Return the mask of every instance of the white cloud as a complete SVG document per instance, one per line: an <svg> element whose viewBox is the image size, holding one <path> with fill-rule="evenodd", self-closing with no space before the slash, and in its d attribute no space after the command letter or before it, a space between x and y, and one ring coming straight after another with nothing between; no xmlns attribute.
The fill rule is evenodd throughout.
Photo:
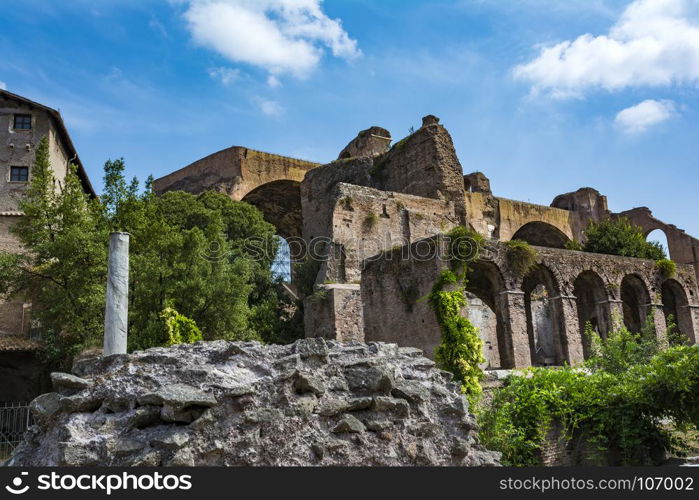
<svg viewBox="0 0 699 500"><path fill-rule="evenodd" d="M286 111L283 107L279 102L272 100L265 99L260 97L256 97L255 101L259 108L262 113L268 116L278 116L282 115Z"/></svg>
<svg viewBox="0 0 699 500"><path fill-rule="evenodd" d="M272 88L276 88L281 86L281 82L280 81L277 77L273 75L269 75L267 81L268 85Z"/></svg>
<svg viewBox="0 0 699 500"><path fill-rule="evenodd" d="M240 80L242 74L240 70L231 68L221 67L213 68L208 70L209 75L212 79L219 80L225 87L236 81Z"/></svg>
<svg viewBox="0 0 699 500"><path fill-rule="evenodd" d="M322 0L185 0L188 6L184 16L188 23L188 27L195 41L203 46L213 49L230 60L249 64L263 68L273 75L290 74L299 77L307 76L319 63L325 48L329 48L334 56L350 60L361 55L356 43L343 29L340 20L327 18L321 7Z"/></svg>
<svg viewBox="0 0 699 500"><path fill-rule="evenodd" d="M0 90L7 90L7 86L5 82L1 81L0 82Z"/></svg>
<svg viewBox="0 0 699 500"><path fill-rule="evenodd" d="M566 97L579 96L588 90L600 88L612 91L637 86L699 85L699 3L695 0L635 0L629 4L607 35L596 36L585 34L572 41L565 41L552 46L542 48L539 55L533 60L514 68L514 77L531 82L533 92L545 91L556 97Z"/></svg>
<svg viewBox="0 0 699 500"><path fill-rule="evenodd" d="M676 113L676 108L674 102L667 100L660 101L654 100L646 100L636 105L628 108L621 111L616 115L615 122L625 133L635 134L643 132L652 126L659 124L672 118Z"/></svg>

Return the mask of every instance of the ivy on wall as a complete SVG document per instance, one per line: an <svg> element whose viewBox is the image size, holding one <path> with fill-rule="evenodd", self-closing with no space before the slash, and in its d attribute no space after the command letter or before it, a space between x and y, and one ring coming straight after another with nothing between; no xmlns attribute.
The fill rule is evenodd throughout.
<svg viewBox="0 0 699 500"><path fill-rule="evenodd" d="M484 375L480 366L485 360L482 353L483 343L476 328L469 319L460 313L467 304L465 294L467 265L468 261L477 258L484 241L483 237L463 227L459 227L448 233L450 244L449 248L451 256L452 269L443 271L435 283L428 297L429 304L435 313L441 332L441 341L435 352L435 358L439 367L452 373L461 386L463 392L472 404L478 401L482 393L480 381Z"/></svg>

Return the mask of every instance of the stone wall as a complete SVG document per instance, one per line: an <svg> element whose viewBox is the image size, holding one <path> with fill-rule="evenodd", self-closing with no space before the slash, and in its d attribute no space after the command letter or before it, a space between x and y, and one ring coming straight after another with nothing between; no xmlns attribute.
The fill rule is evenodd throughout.
<svg viewBox="0 0 699 500"><path fill-rule="evenodd" d="M329 213L327 219L320 210L304 218L307 240L312 241L322 237L331 243L331 251L322 257L327 258L322 267L317 283L328 282L352 283L361 281L362 262L385 250L442 232L447 231L457 225L454 204L444 200L425 198L338 182L324 197L322 204ZM310 213L310 201L303 213Z"/></svg>
<svg viewBox="0 0 699 500"><path fill-rule="evenodd" d="M320 165L316 163L258 151L243 147L234 146L210 155L170 174L154 181L154 190L158 193L176 190L180 190L196 194L209 190L225 193L235 200L240 201L249 193L259 187L271 182L283 180L301 182L308 171Z"/></svg>
<svg viewBox="0 0 699 500"><path fill-rule="evenodd" d="M13 466L317 466L473 466L498 465L499 454L485 449L478 441L476 423L458 384L415 349L386 344L342 344L321 339L303 339L289 346L218 341L151 349L126 355L84 359L76 363L71 374L51 374L55 391L36 398L30 405L36 424L25 434L25 442L17 448L7 464Z"/></svg>
<svg viewBox="0 0 699 500"><path fill-rule="evenodd" d="M11 213L14 215L0 215L0 251L15 253L20 252L22 248L21 245L15 236L10 231L12 227L20 217L19 212L14 213L12 212L3 212L7 214Z"/></svg>
<svg viewBox="0 0 699 500"><path fill-rule="evenodd" d="M391 135L389 131L380 127L374 126L359 132L358 136L349 143L339 154L338 159L345 159L359 157L372 157L386 152L389 148L391 141Z"/></svg>
<svg viewBox="0 0 699 500"><path fill-rule="evenodd" d="M660 291L669 282L679 295L676 311L681 318L682 331L692 342L696 342L699 325L699 306L693 266L678 265L677 277L666 279L659 274L654 261L539 247L537 265L524 277L518 275L510 268L506 245L492 240L483 250L479 260L470 264L469 291L486 303L496 317L496 331L482 331L483 338L493 344L496 340L500 364L504 368L519 368L539 364L581 363L587 354L583 330L587 320L596 320L595 325L601 335L606 335L613 319L633 322L635 316L643 321L649 315L660 338L665 334L666 318ZM420 347L430 356L441 337L433 312L421 297L426 297L441 271L449 267L448 248L444 237L438 236L388 252L366 262L362 277L362 297L366 339L396 342L400 345ZM595 306L604 313L605 322L584 309L581 300L587 291L600 298ZM540 355L540 345L553 346L553 357L548 350L544 360ZM599 278L600 289L593 289L595 281L580 278ZM418 247L425 247L420 258L416 257ZM545 297L535 295L545 289Z"/></svg>
<svg viewBox="0 0 699 500"><path fill-rule="evenodd" d="M336 185L341 183L367 187L382 191L413 195L423 198L427 204L429 199L436 199L452 205L452 212L457 221L463 222L465 214L461 167L456 156L450 134L440 125L431 122L396 144L386 153L372 157L362 157L339 160L310 171L301 185L301 193L304 222L304 238L309 242L313 237L326 236L331 229L330 223L337 200L333 190ZM430 210L427 206L424 213Z"/></svg>
<svg viewBox="0 0 699 500"><path fill-rule="evenodd" d="M338 182L333 190L325 195L325 204L333 203L330 222L319 222L320 217L305 217L306 229L313 232L307 241L328 243L313 245L315 258L320 258L322 262L316 281L318 293L328 295L329 300L317 300L317 296L305 300L305 314L306 336L320 336L339 339L363 339L363 316L359 291L363 268L366 262L384 250L402 246L407 243L450 229L457 224L453 204L443 200L429 199ZM357 289L348 297L336 288L341 284Z"/></svg>
<svg viewBox="0 0 699 500"><path fill-rule="evenodd" d="M497 197L481 192L465 192L466 210L469 223L473 229L487 238L492 238L504 241L513 239L519 230L529 223L540 223L538 230L542 232L553 229L559 231L568 240L575 239L580 240L582 236L581 230L582 224L579 220L579 214L567 210ZM522 238L518 234L518 239Z"/></svg>
<svg viewBox="0 0 699 500"><path fill-rule="evenodd" d="M31 314L31 303L25 301L20 298L6 298L0 302L0 336L22 336L26 337L29 333Z"/></svg>
<svg viewBox="0 0 699 500"><path fill-rule="evenodd" d="M628 218L634 224L642 228L642 229L647 236L653 230L661 230L666 235L669 253L670 258L676 262L684 264L694 265L697 278L699 281L699 239L687 234L684 230L678 228L674 225L665 223L654 217L650 209L646 207L638 207L615 215L615 216Z"/></svg>
<svg viewBox="0 0 699 500"><path fill-rule="evenodd" d="M439 274L449 266L448 251L441 238L430 238L415 242L408 246L384 252L380 257L367 262L362 275L362 297L365 341L395 342L399 345L416 347L422 350L431 358L441 339L440 329L434 314L426 300L420 300L429 294Z"/></svg>
<svg viewBox="0 0 699 500"><path fill-rule="evenodd" d="M318 337L346 342L355 341L364 341L364 324L360 288L359 284L321 284L316 287L315 293L304 299L304 327L307 337Z"/></svg>

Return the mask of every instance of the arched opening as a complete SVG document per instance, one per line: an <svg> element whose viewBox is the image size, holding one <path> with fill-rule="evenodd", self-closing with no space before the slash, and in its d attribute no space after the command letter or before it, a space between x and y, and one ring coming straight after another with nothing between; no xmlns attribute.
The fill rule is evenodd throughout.
<svg viewBox="0 0 699 500"><path fill-rule="evenodd" d="M666 256L669 256L669 252L668 241L667 237L664 231L660 229L656 229L649 232L646 236L646 240L649 242L655 242L659 243L663 250Z"/></svg>
<svg viewBox="0 0 699 500"><path fill-rule="evenodd" d="M271 265L271 271L274 278L279 279L287 283L291 283L291 274L292 270L291 263L290 247L286 239L280 236L277 236L278 243L277 254Z"/></svg>
<svg viewBox="0 0 699 500"><path fill-rule="evenodd" d="M275 226L279 235L284 238L300 237L302 232L301 199L299 182L288 180L278 180L261 185L247 194L242 200L255 206L263 213L265 220Z"/></svg>
<svg viewBox="0 0 699 500"><path fill-rule="evenodd" d="M469 271L467 277L466 295L468 302L468 316L471 322L478 328L483 344L483 353L486 360L484 368L490 369L503 368L511 368L513 364L511 341L506 335L504 322L502 297L501 292L505 290L503 278L499 270L495 264L488 262L477 262L469 265Z"/></svg>
<svg viewBox="0 0 699 500"><path fill-rule="evenodd" d="M559 288L551 271L544 266L538 265L524 279L522 288L525 294L525 304L528 334L530 343L532 366L541 366L562 365L566 360L564 340L561 335L562 329L562 313L558 299Z"/></svg>
<svg viewBox="0 0 699 500"><path fill-rule="evenodd" d="M626 275L622 281L621 286L621 297L623 308L623 318L624 324L629 331L640 333L646 320L648 312L648 306L650 302L650 297L646 286L641 278L636 275Z"/></svg>
<svg viewBox="0 0 699 500"><path fill-rule="evenodd" d="M576 298L580 332L583 343L583 354L586 360L591 354L591 341L585 333L587 323L589 323L594 331L604 340L609 332L611 322L609 316L608 296L602 279L595 273L591 271L585 271L578 276L574 282L574 294Z"/></svg>
<svg viewBox="0 0 699 500"><path fill-rule="evenodd" d="M557 248L564 248L569 239L561 230L550 224L536 221L538 222L530 222L524 225L512 236L511 240L522 240L532 245L539 246Z"/></svg>
<svg viewBox="0 0 699 500"><path fill-rule="evenodd" d="M671 323L675 325L675 331L689 339L692 343L696 341L694 335L690 309L689 310L687 296L681 284L675 280L670 279L663 282L661 288L661 294L664 314L666 319L666 323L669 329Z"/></svg>

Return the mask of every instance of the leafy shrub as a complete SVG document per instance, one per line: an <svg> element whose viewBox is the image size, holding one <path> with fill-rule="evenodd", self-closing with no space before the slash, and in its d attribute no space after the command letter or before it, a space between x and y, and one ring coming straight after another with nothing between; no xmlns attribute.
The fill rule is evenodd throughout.
<svg viewBox="0 0 699 500"><path fill-rule="evenodd" d="M447 270L442 272L428 297L429 303L435 314L440 327L441 335L441 341L435 352L436 361L441 368L452 373L457 381L461 383L462 391L472 403L476 403L482 392L480 381L483 374L479 365L485 361L482 352L482 341L479 336L478 329L474 327L468 318L464 317L461 313L462 308L466 306L464 279L463 275L457 276L453 271ZM444 288L454 288L448 291Z"/></svg>
<svg viewBox="0 0 699 500"><path fill-rule="evenodd" d="M503 465L530 466L540 465L539 453L544 443L548 431L555 420L559 420L566 429L575 429L583 417L575 404L576 395L583 393L586 375L566 367L560 370L533 368L519 375L512 375L505 381L506 385L495 393L490 406L480 411L479 418L480 429L479 436L483 444L488 448L502 452Z"/></svg>
<svg viewBox="0 0 699 500"><path fill-rule="evenodd" d="M667 326L666 335L668 342L669 346L676 346L691 345L690 339L680 331L676 322L674 315L671 314L667 316L666 321Z"/></svg>
<svg viewBox="0 0 699 500"><path fill-rule="evenodd" d="M617 325L607 336L605 340L601 339L592 328L590 322L586 324L585 336L590 340L592 353L585 366L597 370L601 370L615 374L623 373L635 365L649 362L652 357L659 352L659 345L652 322L652 316L648 316L641 333L630 332L619 318L613 318L613 322Z"/></svg>
<svg viewBox="0 0 699 500"><path fill-rule="evenodd" d="M660 243L646 241L641 228L632 224L628 219L623 218L607 219L600 221L590 221L585 232L586 240L583 250L590 252L656 260L662 259L666 257L663 249Z"/></svg>
<svg viewBox="0 0 699 500"><path fill-rule="evenodd" d="M523 276L535 266L538 258L538 252L525 241L517 240L506 241L507 251L507 259L510 266L517 276Z"/></svg>
<svg viewBox="0 0 699 500"><path fill-rule="evenodd" d="M480 234L463 226L458 226L447 233L449 240L449 244L450 256L452 260L461 263L477 260L481 250L486 245L486 239Z"/></svg>
<svg viewBox="0 0 699 500"><path fill-rule="evenodd" d="M676 266L675 262L667 258L663 258L656 261L655 265L662 277L666 279L673 278L676 274Z"/></svg>
<svg viewBox="0 0 699 500"><path fill-rule="evenodd" d="M505 387L495 392L491 406L480 410L481 440L488 447L502 452L505 465L539 465L541 448L545 445L546 434L554 422L561 424L567 438L585 442L599 463L611 462L628 465L660 463L664 451L681 452L681 445L662 422L671 422L679 429L696 429L699 424L699 346L676 346L660 352L651 340L618 327L609 337L583 369L564 367L560 369L532 368L519 376L513 375L507 379Z"/></svg>
<svg viewBox="0 0 699 500"><path fill-rule="evenodd" d="M569 240L565 242L564 248L568 250L579 251L583 251L584 249L583 245L578 241L578 240L574 239L573 240Z"/></svg>
<svg viewBox="0 0 699 500"><path fill-rule="evenodd" d="M174 308L168 307L161 312L160 317L164 325L166 340L165 345L170 346L183 343L190 344L203 339L202 334L197 326L195 321L177 312Z"/></svg>

